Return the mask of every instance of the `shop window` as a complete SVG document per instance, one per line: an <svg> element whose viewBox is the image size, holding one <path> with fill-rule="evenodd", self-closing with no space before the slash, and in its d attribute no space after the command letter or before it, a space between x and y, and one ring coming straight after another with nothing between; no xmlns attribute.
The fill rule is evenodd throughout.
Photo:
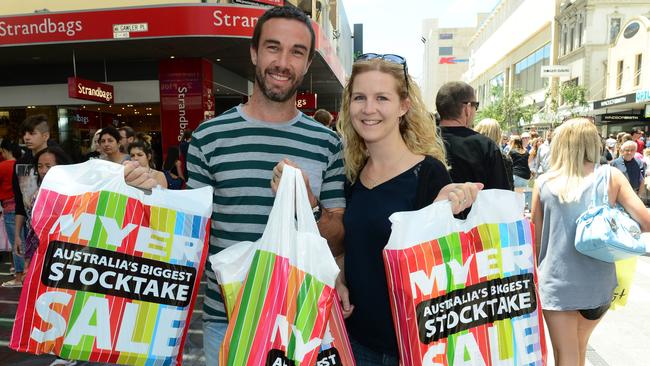
<svg viewBox="0 0 650 366"><path fill-rule="evenodd" d="M540 89L546 86L547 79L541 77L541 69L543 65L548 65L550 58L550 44L545 45L515 64L513 80L514 89L518 89L526 93L532 92Z"/></svg>
<svg viewBox="0 0 650 366"><path fill-rule="evenodd" d="M439 55L442 56L448 56L453 55L453 47L439 47Z"/></svg>
<svg viewBox="0 0 650 366"><path fill-rule="evenodd" d="M440 33L439 36L439 40L452 40L453 38L453 33Z"/></svg>
<svg viewBox="0 0 650 366"><path fill-rule="evenodd" d="M635 60L635 65L634 82L634 86L639 86L640 84L641 79L642 61L642 54L637 54Z"/></svg>
<svg viewBox="0 0 650 366"><path fill-rule="evenodd" d="M616 89L619 90L620 90L622 86L623 74L624 62L623 60L619 60L617 64L617 68L616 85Z"/></svg>
<svg viewBox="0 0 650 366"><path fill-rule="evenodd" d="M613 43L616 39L617 36L620 31L621 23L621 18L615 17L617 18L611 18L610 21L610 35L609 39L610 43Z"/></svg>

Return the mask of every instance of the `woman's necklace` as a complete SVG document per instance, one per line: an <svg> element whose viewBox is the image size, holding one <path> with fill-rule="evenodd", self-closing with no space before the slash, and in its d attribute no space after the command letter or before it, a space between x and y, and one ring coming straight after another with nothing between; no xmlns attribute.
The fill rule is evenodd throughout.
<svg viewBox="0 0 650 366"><path fill-rule="evenodd" d="M395 175L395 166L400 167L400 163L409 150L404 150L396 161L396 163L388 173L379 175L374 178L370 177L368 169L364 169L365 174L364 175L364 179L368 184L367 188L372 189L394 177Z"/></svg>

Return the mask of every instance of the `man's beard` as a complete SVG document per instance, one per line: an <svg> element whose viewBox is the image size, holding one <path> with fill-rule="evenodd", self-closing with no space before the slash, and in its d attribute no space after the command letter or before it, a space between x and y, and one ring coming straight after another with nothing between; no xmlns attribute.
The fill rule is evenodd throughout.
<svg viewBox="0 0 650 366"><path fill-rule="evenodd" d="M270 100L276 102L285 102L292 98L296 92L298 88L302 82L302 78L296 79L293 85L284 93L280 92L273 91L266 86L264 75L260 67L255 66L255 75L256 81L265 97Z"/></svg>

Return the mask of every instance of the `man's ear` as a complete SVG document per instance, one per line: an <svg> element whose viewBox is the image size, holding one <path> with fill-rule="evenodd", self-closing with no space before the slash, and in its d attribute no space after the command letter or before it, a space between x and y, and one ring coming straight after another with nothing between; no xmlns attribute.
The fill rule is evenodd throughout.
<svg viewBox="0 0 650 366"><path fill-rule="evenodd" d="M251 45L250 50L251 61L254 66L257 66L257 50L252 46Z"/></svg>

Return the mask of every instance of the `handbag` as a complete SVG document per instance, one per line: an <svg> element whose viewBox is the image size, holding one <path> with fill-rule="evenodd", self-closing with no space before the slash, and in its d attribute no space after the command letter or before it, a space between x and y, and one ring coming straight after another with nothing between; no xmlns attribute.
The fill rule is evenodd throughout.
<svg viewBox="0 0 650 366"><path fill-rule="evenodd" d="M607 166L597 170L596 184L594 184L592 202L589 208L576 219L577 226L575 240L575 246L577 251L583 254L605 262L613 262L635 256L643 255L646 251L646 246L640 239L641 231L639 225L623 210L617 206L611 207L608 200L608 188L611 177L611 167ZM603 197L600 204L597 199L597 187L603 180L605 184Z"/></svg>

